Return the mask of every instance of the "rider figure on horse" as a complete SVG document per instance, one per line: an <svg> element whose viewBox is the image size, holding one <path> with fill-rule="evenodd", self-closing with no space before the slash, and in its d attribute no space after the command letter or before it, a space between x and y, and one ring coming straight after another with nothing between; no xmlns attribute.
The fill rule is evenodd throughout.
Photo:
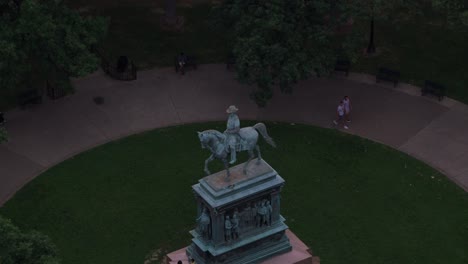
<svg viewBox="0 0 468 264"><path fill-rule="evenodd" d="M240 126L240 122L239 118L236 113L238 110L237 106L231 105L226 111L229 115L227 123L227 128L224 133L226 136L226 142L228 146L231 155L231 159L230 164L234 164L236 162L236 158L237 144L239 144L241 138L239 134Z"/></svg>

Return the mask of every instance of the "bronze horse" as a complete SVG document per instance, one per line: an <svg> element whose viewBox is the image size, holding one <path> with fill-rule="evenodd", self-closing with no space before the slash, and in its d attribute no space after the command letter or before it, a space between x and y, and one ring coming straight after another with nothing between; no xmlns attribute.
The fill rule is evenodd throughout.
<svg viewBox="0 0 468 264"><path fill-rule="evenodd" d="M202 132L198 132L199 139L203 148L206 148L210 150L212 154L205 160L205 166L204 170L207 175L211 174L208 168L208 164L215 159L221 160L224 164L228 177L230 176L229 167L227 158L229 154L229 149L226 142L226 135L216 130L206 130ZM260 149L257 143L259 133L261 134L267 143L276 148L276 145L272 138L268 135L266 127L263 123L258 123L251 127L245 127L240 129L239 134L241 139L236 148L237 152L248 151L249 157L248 161L245 164L243 169L244 175L250 161L254 158L254 148L257 152L257 164L260 164L261 156Z"/></svg>

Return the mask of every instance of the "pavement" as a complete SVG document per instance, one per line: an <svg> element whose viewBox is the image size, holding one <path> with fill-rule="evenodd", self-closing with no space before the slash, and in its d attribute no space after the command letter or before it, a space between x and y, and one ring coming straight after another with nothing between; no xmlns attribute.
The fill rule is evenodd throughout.
<svg viewBox="0 0 468 264"><path fill-rule="evenodd" d="M10 136L10 142L0 145L0 207L26 183L47 169L83 151L116 139L155 128L198 122L226 120L225 108L233 103L238 107L240 120L283 121L315 125L330 128L338 101L346 94L351 98L353 107L351 128L345 132L365 137L400 150L421 160L440 171L468 192L468 106L449 98L438 102L436 98L420 96L419 88L406 84L399 84L395 89L391 83L376 83L372 75L353 73L346 77L338 73L329 78L312 78L298 83L291 95L281 94L278 90L266 108L260 109L248 98L252 87L241 84L235 79L235 74L219 64L207 64L181 75L175 73L172 67L138 72L138 80L129 82L112 80L100 70L86 77L72 80L77 92L54 102L46 100L42 105L34 105L24 110L15 109L6 113L6 127ZM104 97L104 104L96 105L92 99L97 96Z"/></svg>

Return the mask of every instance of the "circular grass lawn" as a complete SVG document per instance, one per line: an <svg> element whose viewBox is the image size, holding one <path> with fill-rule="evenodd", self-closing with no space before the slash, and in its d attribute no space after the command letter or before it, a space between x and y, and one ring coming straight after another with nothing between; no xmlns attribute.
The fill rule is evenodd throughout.
<svg viewBox="0 0 468 264"><path fill-rule="evenodd" d="M323 263L335 264L342 263L436 263L467 264L468 258L468 195L444 176L415 159L382 145L336 131L309 126L267 123L268 131L279 147L273 149L262 140L261 146L264 159L273 166L286 181L282 196L282 213L291 229L320 257ZM190 187L203 177L203 163L210 153L201 149L196 132L212 128L224 131L224 123L207 123L166 128L136 135L101 146L76 156L54 167L32 181L15 195L0 211L23 229L36 229L50 236L58 247L63 263L142 263L150 255L157 251L161 255L188 245L191 238L188 232L195 224L195 202ZM211 172L222 169L220 162L212 162ZM240 161L245 160L246 154L239 156Z"/></svg>

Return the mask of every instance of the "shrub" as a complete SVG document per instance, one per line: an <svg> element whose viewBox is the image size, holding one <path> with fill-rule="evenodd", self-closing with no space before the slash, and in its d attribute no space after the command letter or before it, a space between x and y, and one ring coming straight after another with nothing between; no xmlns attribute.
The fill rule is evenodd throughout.
<svg viewBox="0 0 468 264"><path fill-rule="evenodd" d="M57 257L57 251L55 246L48 237L38 232L34 231L27 233L21 232L19 228L13 225L11 221L0 216L0 263L5 264L14 264L18 263L27 264L56 264L60 263Z"/></svg>

